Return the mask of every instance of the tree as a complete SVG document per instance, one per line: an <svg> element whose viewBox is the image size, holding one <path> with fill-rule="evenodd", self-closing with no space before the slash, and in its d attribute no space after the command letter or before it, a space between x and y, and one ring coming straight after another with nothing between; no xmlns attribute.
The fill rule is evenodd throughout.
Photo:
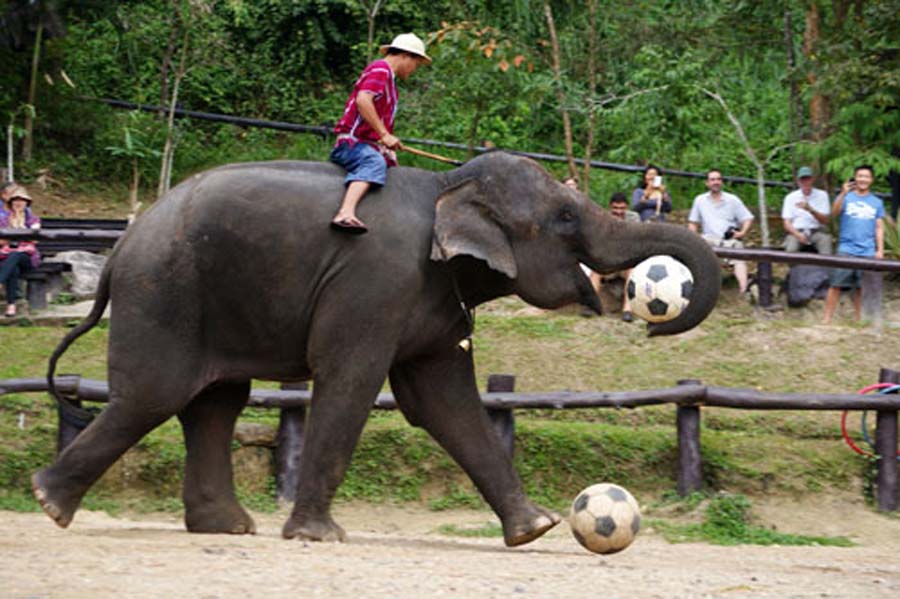
<svg viewBox="0 0 900 599"><path fill-rule="evenodd" d="M146 114L137 111L127 113L126 121L122 128L122 141L121 145L106 146L106 150L113 156L128 159L131 170L131 178L129 190L129 202L131 209L128 221L132 221L137 217L141 204L138 199L142 164L150 158L158 159L162 156L161 152L153 148L152 132L153 132L152 124L147 122Z"/></svg>
<svg viewBox="0 0 900 599"><path fill-rule="evenodd" d="M26 103L32 109L24 111L24 129L22 153L23 160L27 162L32 159L34 117L36 116L36 99L38 76L42 45L45 38L65 36L65 29L57 10L56 3L50 0L15 0L8 4L2 18L2 25L0 31L6 31L8 36L7 42L17 49L23 49L31 44L31 64Z"/></svg>
<svg viewBox="0 0 900 599"><path fill-rule="evenodd" d="M168 110L165 141L162 156L157 197L162 197L169 189L171 183L172 171L176 141L175 137L174 116L181 84L191 64L189 58L197 59L199 52L210 51L209 47L195 52L191 42L194 30L202 25L203 19L211 13L211 5L205 0L171 0L171 4L174 15L173 24L173 29L177 30L180 41L179 60L174 76Z"/></svg>

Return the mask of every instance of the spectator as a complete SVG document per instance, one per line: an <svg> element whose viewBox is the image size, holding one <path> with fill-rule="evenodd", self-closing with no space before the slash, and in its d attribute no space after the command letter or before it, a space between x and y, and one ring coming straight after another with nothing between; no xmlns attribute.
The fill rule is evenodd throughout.
<svg viewBox="0 0 900 599"><path fill-rule="evenodd" d="M626 291L628 282L632 268L606 275L602 275L592 272L590 278L595 291L599 294L604 285L608 285L617 279L621 279L623 292L622 311L622 320L626 322L632 322L634 318ZM632 211L628 210L628 203L626 195L621 192L616 192L612 196L609 202L609 209L611 214L617 218L629 222L640 222L640 218L638 214Z"/></svg>
<svg viewBox="0 0 900 599"><path fill-rule="evenodd" d="M796 252L802 249L814 247L819 254L832 254L832 239L826 228L829 224L830 206L828 195L825 191L813 187L813 172L810 167L804 166L798 169L796 180L799 188L785 196L782 209L782 215L785 233L784 249L789 252Z"/></svg>
<svg viewBox="0 0 900 599"><path fill-rule="evenodd" d="M855 168L854 178L845 183L835 201L831 213L834 217L840 217L837 255L864 257L882 259L884 255L884 228L883 219L885 211L882 200L870 192L870 188L874 180L874 169L868 165L862 165ZM855 289L854 302L856 319L861 320L861 310L862 296L860 285L861 279L861 271L856 269L832 269L824 310L823 323L829 324L836 309L842 289Z"/></svg>
<svg viewBox="0 0 900 599"><path fill-rule="evenodd" d="M366 226L356 215L356 208L371 186L384 184L388 167L397 165L395 151L403 148L400 140L393 135L395 114L398 98L395 77L405 81L420 65L430 63L432 59L426 55L424 42L414 34L402 34L395 37L391 44L380 48L385 57L369 64L363 71L346 102L344 113L334 129L338 138L330 156L331 161L345 168L347 175L345 181L347 186L341 206L330 224L333 229L351 234L365 234L368 230Z"/></svg>
<svg viewBox="0 0 900 599"><path fill-rule="evenodd" d="M16 301L18 297L18 284L20 275L40 265L40 255L35 243L28 241L12 241L0 240L0 282L4 283L7 303L5 317L16 317ZM31 212L32 199L22 186L3 187L0 191L6 207L0 211L0 229L40 229L40 220Z"/></svg>
<svg viewBox="0 0 900 599"><path fill-rule="evenodd" d="M702 228L702 237L711 245L732 248L742 248L744 239L752 224L754 217L738 197L732 194L722 191L723 180L721 172L715 168L707 172L706 184L708 192L697 196L694 200L688 219L689 230L696 232ZM724 264L733 266L741 295L747 293L749 280L747 263L743 261L725 259Z"/></svg>
<svg viewBox="0 0 900 599"><path fill-rule="evenodd" d="M665 220L664 213L669 213L672 209L671 199L662 181L659 169L649 164L644 171L642 178L642 184L633 190L631 204L632 209L638 213L641 221Z"/></svg>

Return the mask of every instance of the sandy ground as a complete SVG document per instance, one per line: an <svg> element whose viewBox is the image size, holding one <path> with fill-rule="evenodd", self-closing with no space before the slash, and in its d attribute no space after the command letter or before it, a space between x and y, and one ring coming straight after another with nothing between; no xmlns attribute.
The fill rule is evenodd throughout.
<svg viewBox="0 0 900 599"><path fill-rule="evenodd" d="M279 532L287 513L255 514L260 534L253 536L196 535L185 533L178 516L167 514L116 519L98 512L79 512L69 530L58 529L42 514L0 513L0 596L17 598L194 597L202 598L293 597L529 597L537 598L595 596L607 598L750 597L900 597L900 519L876 514L858 505L818 503L816 511L790 500L769 502L758 511L766 518L785 519L778 528L790 532L849 535L861 545L851 548L805 547L723 547L697 543L670 545L651 530L642 531L635 543L623 553L606 557L586 553L571 537L565 523L529 546L508 550L499 538L472 539L441 535L436 529L443 524L479 526L493 519L491 513L472 511L431 512L422 508L357 504L336 506L335 515L352 537L347 544L323 544L281 540Z"/></svg>

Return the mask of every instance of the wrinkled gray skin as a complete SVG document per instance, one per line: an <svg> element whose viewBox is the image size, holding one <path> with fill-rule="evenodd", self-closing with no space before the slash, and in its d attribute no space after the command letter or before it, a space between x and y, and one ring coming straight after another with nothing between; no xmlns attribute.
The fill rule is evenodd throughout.
<svg viewBox="0 0 900 599"><path fill-rule="evenodd" d="M696 326L714 308L721 277L715 255L697 235L668 224L626 224L557 182L534 161L498 152L483 155L450 172L438 173L408 168L391 169L386 188L368 194L359 211L371 232L358 238L329 230L328 224L343 195L343 172L328 163L281 162L231 165L200 174L176 187L135 223L116 247L102 277L93 313L64 339L51 359L49 377L69 343L96 323L107 301L112 300L109 352L110 404L51 465L33 476L33 489L44 510L61 526L68 526L85 492L118 457L159 424L176 414L182 423L187 450L183 496L187 529L198 532L253 533L254 523L235 498L229 449L235 421L247 400L251 379L315 382L296 504L283 530L283 537L343 541L345 533L331 518L330 507L375 398L387 376L405 419L427 430L464 469L501 520L507 546L530 542L560 521L559 516L531 503L480 402L471 354L458 348L468 324L453 288L451 272L468 307L511 293L542 309L581 301L599 312L599 303L578 262L602 273L619 271L655 254L671 254L689 267L696 281L689 309L674 321L650 326L650 334L673 334Z"/></svg>

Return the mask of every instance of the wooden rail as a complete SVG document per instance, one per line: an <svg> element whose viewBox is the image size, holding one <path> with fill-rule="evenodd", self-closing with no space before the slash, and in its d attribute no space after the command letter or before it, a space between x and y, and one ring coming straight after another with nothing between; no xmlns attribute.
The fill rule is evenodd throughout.
<svg viewBox="0 0 900 599"><path fill-rule="evenodd" d="M897 446L898 442L897 415L900 410L900 395L817 394L813 393L764 393L749 389L707 386L696 380L679 381L676 387L635 391L619 391L514 393L515 377L511 375L489 375L486 393L482 394L482 402L507 452L512 456L515 436L514 409L535 409L632 408L670 403L677 405L676 418L679 454L677 489L679 494L686 495L702 488L701 432L700 419L702 406L752 410L872 410L877 412L876 434L877 474L877 499L880 510L895 511L898 507ZM281 389L253 389L248 402L249 407L281 409L276 443L277 494L280 501L295 500L306 415L312 396L305 383L283 385ZM61 375L55 379L57 389L72 401L107 402L109 393L107 382L81 378L76 375ZM0 394L48 391L46 379L29 378L0 380ZM58 441L60 451L79 434L77 427L60 417ZM374 402L375 409L397 409L393 394L381 393ZM880 382L900 383L900 371L881 369L879 377Z"/></svg>

